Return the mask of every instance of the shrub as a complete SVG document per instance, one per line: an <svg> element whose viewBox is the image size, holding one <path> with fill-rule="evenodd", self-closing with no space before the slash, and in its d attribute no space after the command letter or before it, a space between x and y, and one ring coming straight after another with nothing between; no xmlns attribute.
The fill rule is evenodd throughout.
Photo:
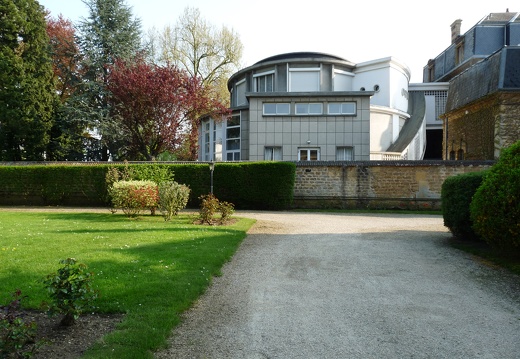
<svg viewBox="0 0 520 359"><path fill-rule="evenodd" d="M189 187L178 183L173 181L169 181L165 182L161 182L158 186L158 194L159 196L158 207L162 213L166 221L171 220L172 216L177 215L180 210L186 207L189 197L190 191Z"/></svg>
<svg viewBox="0 0 520 359"><path fill-rule="evenodd" d="M473 196L482 182L486 172L473 172L447 178L444 182L441 189L442 209L444 224L450 230L454 236L464 240L478 240L478 237L472 228L472 222L470 216L470 204Z"/></svg>
<svg viewBox="0 0 520 359"><path fill-rule="evenodd" d="M200 220L204 223L213 224L213 219L215 215L219 209L219 200L212 194L206 194L208 195L203 195L198 198L201 200L199 215Z"/></svg>
<svg viewBox="0 0 520 359"><path fill-rule="evenodd" d="M149 209L153 210L157 207L158 199L158 191L157 184L151 181L117 181L110 187L109 192L112 199L112 206L115 208L121 208L127 216L135 216L145 209Z"/></svg>
<svg viewBox="0 0 520 359"><path fill-rule="evenodd" d="M87 266L84 264L78 264L74 258L68 258L59 262L64 265L55 273L49 274L43 281L52 300L52 304L48 305L48 311L50 315L58 313L65 314L60 323L62 326L70 326L74 324L77 319L85 310L90 308L92 303L97 297L97 293L92 287L92 273L87 271Z"/></svg>
<svg viewBox="0 0 520 359"><path fill-rule="evenodd" d="M13 293L13 300L6 306L0 307L0 358L27 358L31 357L42 343L35 340L37 329L36 323L26 321L20 307L22 298L20 289Z"/></svg>
<svg viewBox="0 0 520 359"><path fill-rule="evenodd" d="M470 207L474 230L479 235L492 247L513 256L520 256L520 141L510 147L503 150L498 161L491 169L481 185L476 192Z"/></svg>
<svg viewBox="0 0 520 359"><path fill-rule="evenodd" d="M231 216L234 212L234 205L231 203L223 201L222 200L219 204L219 211L221 215L221 216L220 220L221 224L226 222Z"/></svg>
<svg viewBox="0 0 520 359"><path fill-rule="evenodd" d="M230 217L234 212L234 205L231 203L223 201L219 201L213 194L208 194L200 196L201 202L199 216L199 218L203 224L204 223L212 225L215 221L215 216L218 211L220 214L219 223L224 224Z"/></svg>

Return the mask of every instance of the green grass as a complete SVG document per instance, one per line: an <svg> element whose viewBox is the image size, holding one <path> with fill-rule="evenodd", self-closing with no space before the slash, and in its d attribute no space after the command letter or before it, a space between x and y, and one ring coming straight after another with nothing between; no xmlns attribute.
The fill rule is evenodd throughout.
<svg viewBox="0 0 520 359"><path fill-rule="evenodd" d="M42 301L49 301L41 281L46 274L56 271L60 266L59 260L71 257L84 264L94 273L93 285L100 293L100 298L95 302L99 313L125 313L124 320L115 331L105 337L102 344L95 345L84 357L91 358L152 358L155 350L164 346L171 331L179 322L179 314L188 308L205 291L213 276L218 276L223 264L231 258L254 221L250 219L242 219L229 226L209 226L193 225L190 216L182 215L173 218L171 222L165 222L161 216L144 216L131 220L121 214L99 213L13 212L0 212L0 304L9 302L11 293L18 289L28 296L25 306L38 309Z"/></svg>

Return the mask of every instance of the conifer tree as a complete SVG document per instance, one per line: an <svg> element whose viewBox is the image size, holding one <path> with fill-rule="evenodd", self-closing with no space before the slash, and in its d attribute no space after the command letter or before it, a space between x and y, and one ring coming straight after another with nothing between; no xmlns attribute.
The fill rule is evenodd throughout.
<svg viewBox="0 0 520 359"><path fill-rule="evenodd" d="M45 156L45 149L49 139L49 131L52 125L52 113L56 98L54 88L52 67L48 47L49 40L46 33L46 24L43 9L36 0L0 0L0 143L0 160L9 161L32 160L43 160Z"/></svg>
<svg viewBox="0 0 520 359"><path fill-rule="evenodd" d="M110 103L109 99L110 93L107 89L109 75L108 70L118 59L125 60L133 58L141 51L141 25L140 20L133 17L131 9L123 0L83 0L89 10L89 16L79 24L79 43L82 54L84 79L82 87L73 100L74 106L79 116L89 120L91 131L95 130L100 136L102 149L99 160L108 160L109 154L116 157L122 140L122 134L110 116Z"/></svg>

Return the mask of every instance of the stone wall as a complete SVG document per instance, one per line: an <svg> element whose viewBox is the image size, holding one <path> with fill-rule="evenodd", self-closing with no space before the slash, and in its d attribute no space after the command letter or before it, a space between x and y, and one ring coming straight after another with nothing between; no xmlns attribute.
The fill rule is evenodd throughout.
<svg viewBox="0 0 520 359"><path fill-rule="evenodd" d="M480 161L476 162L464 161L372 161L368 162L297 162L293 208L391 208L414 209L440 209L441 187L445 179L451 176L469 172L481 171L490 168L494 161Z"/></svg>

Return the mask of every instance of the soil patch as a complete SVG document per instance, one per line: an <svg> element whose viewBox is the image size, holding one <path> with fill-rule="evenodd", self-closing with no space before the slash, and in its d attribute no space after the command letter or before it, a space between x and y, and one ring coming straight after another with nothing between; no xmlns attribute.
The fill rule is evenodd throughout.
<svg viewBox="0 0 520 359"><path fill-rule="evenodd" d="M71 359L78 358L89 348L94 344L102 339L103 336L113 331L123 318L122 314L111 315L93 314L86 314L81 316L73 326L69 327L64 327L59 325L61 316L49 317L46 313L33 311L25 311L25 322L35 322L37 325L37 341L42 340L46 342L40 347L32 358L38 359L61 358Z"/></svg>

